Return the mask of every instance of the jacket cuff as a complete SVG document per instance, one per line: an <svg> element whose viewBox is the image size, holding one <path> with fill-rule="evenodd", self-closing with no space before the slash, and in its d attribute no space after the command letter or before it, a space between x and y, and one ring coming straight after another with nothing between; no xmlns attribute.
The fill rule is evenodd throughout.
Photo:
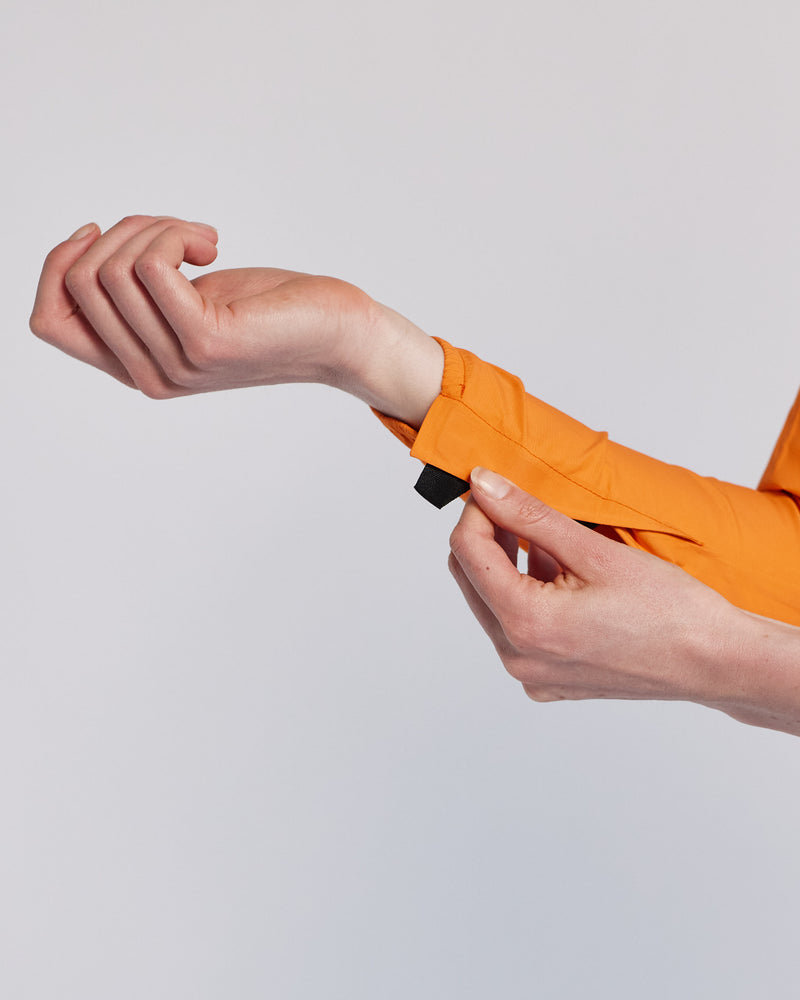
<svg viewBox="0 0 800 1000"><path fill-rule="evenodd" d="M415 446L421 434L424 441L435 441L438 431L427 426L431 411L426 416L419 431L400 420L388 416L372 408L372 412L394 436L410 449L413 457L421 458L426 464L414 487L417 492L439 509L469 491L469 483L466 478L457 476L443 468L427 462ZM463 394L465 385L465 368L462 353L440 338L434 338L444 352L444 366L441 391L438 398L460 399ZM449 465L452 461L452 455L443 460ZM429 446L423 445L423 452ZM436 400L430 410L436 406Z"/></svg>

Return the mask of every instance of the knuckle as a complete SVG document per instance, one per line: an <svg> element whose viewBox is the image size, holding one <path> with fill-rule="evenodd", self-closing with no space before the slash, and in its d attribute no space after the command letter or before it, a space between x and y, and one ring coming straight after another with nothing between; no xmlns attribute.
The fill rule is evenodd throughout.
<svg viewBox="0 0 800 1000"><path fill-rule="evenodd" d="M136 387L147 397L154 400L163 400L173 398L180 394L180 389L158 373L149 373L135 378Z"/></svg>
<svg viewBox="0 0 800 1000"><path fill-rule="evenodd" d="M117 287L125 281L129 274L129 266L117 257L111 257L102 264L98 270L98 277L101 284L107 290Z"/></svg>
<svg viewBox="0 0 800 1000"><path fill-rule="evenodd" d="M159 357L159 361L160 367L163 374L162 380L177 386L183 385L182 380L184 374L183 367L179 360L172 357L168 358Z"/></svg>
<svg viewBox="0 0 800 1000"><path fill-rule="evenodd" d="M564 700L562 695L558 694L549 686L542 684L532 684L527 682L522 685L527 697L538 703L546 703L560 700Z"/></svg>
<svg viewBox="0 0 800 1000"><path fill-rule="evenodd" d="M508 651L505 655L501 655L501 659L505 668L507 673L514 679L521 682L525 681L530 675L530 663L528 662L515 651Z"/></svg>
<svg viewBox="0 0 800 1000"><path fill-rule="evenodd" d="M451 532L449 540L449 545L452 553L458 559L465 549L467 544L466 530L460 521Z"/></svg>
<svg viewBox="0 0 800 1000"><path fill-rule="evenodd" d="M551 516L551 511L542 503L530 497L527 496L520 501L518 509L518 516L525 524L534 525L546 523Z"/></svg>
<svg viewBox="0 0 800 1000"><path fill-rule="evenodd" d="M173 398L178 394L174 391L169 389L165 386L153 386L147 385L145 386L140 386L140 390L151 400L160 401Z"/></svg>
<svg viewBox="0 0 800 1000"><path fill-rule="evenodd" d="M162 271L164 266L163 262L158 255L150 251L144 251L136 260L134 264L134 270L138 277L145 281L157 277Z"/></svg>
<svg viewBox="0 0 800 1000"><path fill-rule="evenodd" d="M65 243L60 243L49 251L45 256L44 267L46 269L54 265L58 265L65 255ZM70 241L64 241L68 243Z"/></svg>
<svg viewBox="0 0 800 1000"><path fill-rule="evenodd" d="M29 321L29 327L31 331L37 338L47 342L51 341L50 327L45 318L35 309L31 315Z"/></svg>
<svg viewBox="0 0 800 1000"><path fill-rule="evenodd" d="M128 227L145 225L153 221L153 217L142 214L131 214L123 217L118 225Z"/></svg>
<svg viewBox="0 0 800 1000"><path fill-rule="evenodd" d="M448 568L452 576L456 577L458 572L458 563L455 555L451 552L448 558Z"/></svg>
<svg viewBox="0 0 800 1000"><path fill-rule="evenodd" d="M203 387L206 383L205 373L195 367L190 367L180 359L170 359L163 364L164 373L167 379L175 386L179 388L195 391Z"/></svg>
<svg viewBox="0 0 800 1000"><path fill-rule="evenodd" d="M93 285L96 279L96 271L92 266L81 260L68 269L65 276L65 284L68 290L74 297Z"/></svg>

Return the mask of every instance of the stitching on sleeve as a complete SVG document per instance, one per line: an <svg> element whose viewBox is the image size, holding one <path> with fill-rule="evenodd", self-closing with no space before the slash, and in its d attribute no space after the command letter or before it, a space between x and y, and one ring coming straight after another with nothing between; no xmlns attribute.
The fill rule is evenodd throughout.
<svg viewBox="0 0 800 1000"><path fill-rule="evenodd" d="M520 449L541 464L566 481L576 485L598 499L615 504L640 516L645 517L661 525L671 533L676 534L702 547L702 543L696 540L693 535L688 534L677 527L623 502L607 496L594 489L577 479L570 477L540 457L522 443L499 430L484 417L463 400L452 397L454 402L461 405L494 433Z"/></svg>

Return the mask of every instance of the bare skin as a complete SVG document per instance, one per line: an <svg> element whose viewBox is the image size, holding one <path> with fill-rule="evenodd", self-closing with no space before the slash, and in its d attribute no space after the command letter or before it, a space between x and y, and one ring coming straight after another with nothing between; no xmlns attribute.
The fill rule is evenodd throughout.
<svg viewBox="0 0 800 1000"><path fill-rule="evenodd" d="M472 473L471 496L451 537L450 569L474 614L491 639L505 667L532 699L540 702L594 698L684 700L721 710L740 721L800 736L800 629L739 610L678 567L619 544L555 511L496 474L478 468ZM517 571L518 539L529 542L528 572Z"/></svg>
<svg viewBox="0 0 800 1000"><path fill-rule="evenodd" d="M337 279L271 268L223 269L189 281L179 269L183 261L205 267L216 259L217 232L213 227L166 217L130 216L104 233L91 223L52 250L44 264L30 324L36 336L157 400L210 391L291 382L319 382L340 388L418 429L441 386L444 354L437 343L409 321L354 286ZM610 698L688 700L724 711L739 721L800 735L800 629L742 612L676 567L591 532L485 470L473 473L472 495L451 538L450 567L473 612L491 638L504 665L535 701ZM515 569L519 538L530 541L528 574Z"/></svg>
<svg viewBox="0 0 800 1000"><path fill-rule="evenodd" d="M182 262L206 266L216 258L217 233L212 227L168 218L132 216L103 233L92 224L52 250L45 262L31 319L31 330L41 339L158 400L224 389L292 382L317 382L337 386L392 416L418 427L440 389L444 357L438 344L410 322L346 281L267 267L216 271L190 281L178 270Z"/></svg>

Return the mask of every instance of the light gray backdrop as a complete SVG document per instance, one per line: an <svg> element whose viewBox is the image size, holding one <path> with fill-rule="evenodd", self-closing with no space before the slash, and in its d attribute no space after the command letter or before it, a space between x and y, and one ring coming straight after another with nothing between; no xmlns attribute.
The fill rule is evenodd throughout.
<svg viewBox="0 0 800 1000"><path fill-rule="evenodd" d="M411 491L416 465L359 402L318 387L282 387L155 403L51 350L26 333L33 292L45 251L92 218L105 227L130 212L175 213L219 226L221 266L274 265L345 276L435 333L522 374L530 390L626 444L725 479L755 485L795 392L800 360L800 9L791 2L702 0L513 2L323 0L101 3L5 4L0 35L3 113L2 604L0 707L0 993L11 1000L107 1000L553 998L796 997L800 906L800 742L690 706L628 703L533 705L506 675L446 571L447 537L459 510L437 513Z"/></svg>

